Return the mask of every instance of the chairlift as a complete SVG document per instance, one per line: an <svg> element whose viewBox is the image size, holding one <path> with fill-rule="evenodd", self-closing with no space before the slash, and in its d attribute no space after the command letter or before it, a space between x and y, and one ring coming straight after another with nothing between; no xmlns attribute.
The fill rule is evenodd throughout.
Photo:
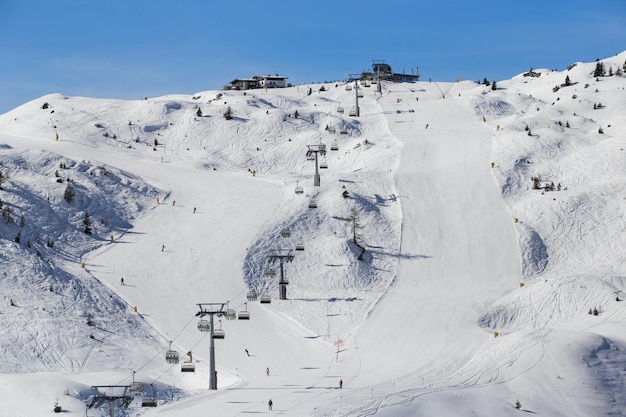
<svg viewBox="0 0 626 417"><path fill-rule="evenodd" d="M189 360L182 363L181 368L181 372L195 372L195 364L192 357L192 353L191 351L186 353L189 358Z"/></svg>
<svg viewBox="0 0 626 417"><path fill-rule="evenodd" d="M291 231L290 229L286 227L281 230L281 236L285 238L287 238L291 236Z"/></svg>
<svg viewBox="0 0 626 417"><path fill-rule="evenodd" d="M298 251L304 251L304 243L302 241L298 242L295 246L295 250Z"/></svg>
<svg viewBox="0 0 626 417"><path fill-rule="evenodd" d="M179 362L179 352L171 348L171 344L172 342L170 341L168 350L166 353L165 358L167 363L178 364Z"/></svg>
<svg viewBox="0 0 626 417"><path fill-rule="evenodd" d="M276 272L272 269L270 269L266 271L265 275L271 278L273 278L276 274Z"/></svg>
<svg viewBox="0 0 626 417"><path fill-rule="evenodd" d="M238 314L238 319L241 320L249 320L250 318L250 314L247 309L247 303L245 303L245 310L240 311Z"/></svg>
<svg viewBox="0 0 626 417"><path fill-rule="evenodd" d="M157 405L156 392L153 384L151 384L152 392L152 393L151 397L143 397L142 399L141 406L144 407L156 407Z"/></svg>
<svg viewBox="0 0 626 417"><path fill-rule="evenodd" d="M181 372L195 372L195 363L191 362L183 362L181 366Z"/></svg>
<svg viewBox="0 0 626 417"><path fill-rule="evenodd" d="M340 106L337 109L337 113L343 114L344 112L344 108Z"/></svg>
<svg viewBox="0 0 626 417"><path fill-rule="evenodd" d="M129 390L130 394L133 395L137 395L141 394L144 390L144 387L142 382L135 381L134 379L135 371L133 371L132 376L133 380L130 385Z"/></svg>
<svg viewBox="0 0 626 417"><path fill-rule="evenodd" d="M345 129L341 129L340 131L340 135L341 134L343 135L348 133L347 129L343 128ZM356 111L355 114L356 116Z"/></svg>
<svg viewBox="0 0 626 417"><path fill-rule="evenodd" d="M197 325L198 330L202 332L209 332L210 330L210 323L209 321L205 319L200 319Z"/></svg>
<svg viewBox="0 0 626 417"><path fill-rule="evenodd" d="M261 296L260 301L261 304L267 304L271 303L271 296L267 295L263 295L265 296Z"/></svg>
<svg viewBox="0 0 626 417"><path fill-rule="evenodd" d="M359 89L358 89L357 93L357 97L360 98L364 97L363 96L363 89L361 88Z"/></svg>
<svg viewBox="0 0 626 417"><path fill-rule="evenodd" d="M352 90L352 86L349 84L348 83L345 87L346 92L347 91L351 91Z"/></svg>
<svg viewBox="0 0 626 417"><path fill-rule="evenodd" d="M330 148L331 151L338 151L338 145L336 140L335 143L334 141Z"/></svg>
<svg viewBox="0 0 626 417"><path fill-rule="evenodd" d="M325 159L320 163L320 164L319 168L322 169L327 169L328 167L328 165Z"/></svg>
<svg viewBox="0 0 626 417"><path fill-rule="evenodd" d="M330 133L336 133L335 127L334 126L332 127L328 127L327 131Z"/></svg>
<svg viewBox="0 0 626 417"><path fill-rule="evenodd" d="M303 194L304 191L303 188L299 186L299 182L297 182L297 185L295 189L295 194Z"/></svg>
<svg viewBox="0 0 626 417"><path fill-rule="evenodd" d="M144 407L157 407L157 400L153 398L143 398L142 401L141 406Z"/></svg>
<svg viewBox="0 0 626 417"><path fill-rule="evenodd" d="M213 339L224 339L225 337L225 332L222 328L221 323L221 319L220 321L220 327L218 330L217 328L213 330Z"/></svg>
<svg viewBox="0 0 626 417"><path fill-rule="evenodd" d="M317 207L317 202L313 199L309 202L308 207L309 208L317 208L318 206Z"/></svg>
<svg viewBox="0 0 626 417"><path fill-rule="evenodd" d="M256 293L251 291L247 293L247 300L250 301L256 301L257 299L257 295Z"/></svg>
<svg viewBox="0 0 626 417"><path fill-rule="evenodd" d="M354 107L352 107L349 113L349 116L353 116L352 117L356 116L356 108Z"/></svg>
<svg viewBox="0 0 626 417"><path fill-rule="evenodd" d="M233 320L236 319L236 311L233 309L227 308L224 313L224 315L225 319L229 320Z"/></svg>
<svg viewBox="0 0 626 417"><path fill-rule="evenodd" d="M307 154L306 159L310 161L314 161L315 159L315 157L314 153L309 153L311 154Z"/></svg>

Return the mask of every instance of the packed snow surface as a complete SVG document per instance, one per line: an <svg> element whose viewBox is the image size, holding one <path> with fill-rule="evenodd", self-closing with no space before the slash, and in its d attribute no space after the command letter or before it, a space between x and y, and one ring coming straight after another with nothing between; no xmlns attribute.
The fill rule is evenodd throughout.
<svg viewBox="0 0 626 417"><path fill-rule="evenodd" d="M57 406L68 416L115 416L239 416L257 412L291 416L514 416L523 411L544 416L617 416L626 413L626 190L626 103L625 52L603 60L606 76L593 77L597 63L578 63L563 71L540 69L489 86L472 81L400 83L328 83L269 90L213 91L127 101L46 95L0 116L0 240L2 261L0 304L0 416L42 416ZM214 315L214 329L226 335L213 341L218 390L210 390L211 336L196 327L208 309L249 313L250 321ZM168 350L177 350L181 363L165 362ZM156 400L157 408L141 406L148 400ZM128 398L127 408L111 398ZM192 363L196 372L180 372Z"/></svg>

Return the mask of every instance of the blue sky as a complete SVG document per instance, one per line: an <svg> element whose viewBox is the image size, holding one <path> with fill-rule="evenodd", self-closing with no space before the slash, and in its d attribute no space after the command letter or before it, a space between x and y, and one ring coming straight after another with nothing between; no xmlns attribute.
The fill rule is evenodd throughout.
<svg viewBox="0 0 626 417"><path fill-rule="evenodd" d="M296 84L344 79L348 74L369 70L373 59L384 59L397 72L410 73L418 67L423 80L453 81L461 77L472 80L505 80L531 68L563 69L574 61L591 61L613 55L626 49L626 0L606 0L599 3L575 0L521 1L438 1L404 0L381 2L365 0L353 2L319 0L312 2L276 0L259 1L115 0L0 0L0 114L47 93L109 98L132 99L178 93L188 94L220 88L236 77L280 73Z"/></svg>

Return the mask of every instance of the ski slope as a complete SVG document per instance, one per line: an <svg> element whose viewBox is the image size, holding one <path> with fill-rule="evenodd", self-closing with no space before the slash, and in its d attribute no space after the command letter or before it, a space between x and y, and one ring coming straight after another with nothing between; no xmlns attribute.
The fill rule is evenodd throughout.
<svg viewBox="0 0 626 417"><path fill-rule="evenodd" d="M270 413L293 416L330 416L515 415L521 411L552 416L618 415L626 409L624 364L625 283L626 118L620 110L626 103L623 76L592 78L594 63L580 63L566 71L536 70L541 76L498 81L497 91L473 82L390 84L363 88L359 118L347 116L356 94L342 83L273 90L204 92L131 101L93 99L50 94L0 116L0 168L9 175L0 197L13 210L0 226L3 267L0 348L5 358L0 379L4 413L23 416L47 414L57 400L68 415L107 415L108 408L84 410L98 385L128 385L135 377L160 404L155 409L140 407L142 395L115 415L201 416L211 411L223 416ZM209 391L209 339L196 328L199 303L218 303L251 314L251 321L215 319L227 337L215 341L218 391ZM277 264L267 261L276 250L291 251L295 258L283 266L288 281L287 300L278 300ZM313 186L314 164L306 158L307 146L326 144L320 187ZM197 372L181 374L179 365L164 362L169 342L185 361L191 351ZM91 237L81 232L84 211L91 213L95 231ZM63 199L69 177L79 197L71 204ZM249 292L273 297L270 305L246 299ZM602 61L616 68L625 62L625 53ZM575 84L554 91L568 74ZM235 117L230 121L221 116L229 106ZM541 188L533 189L533 176L539 176ZM550 182L561 184L558 191L545 188Z"/></svg>

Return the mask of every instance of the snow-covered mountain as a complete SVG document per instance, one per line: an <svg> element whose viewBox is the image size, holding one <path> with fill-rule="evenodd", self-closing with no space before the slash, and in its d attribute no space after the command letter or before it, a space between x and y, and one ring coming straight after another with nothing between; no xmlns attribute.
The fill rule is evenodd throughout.
<svg viewBox="0 0 626 417"><path fill-rule="evenodd" d="M144 389L126 408L114 402L115 415L201 416L211 410L220 417L265 412L294 416L332 416L515 415L522 411L548 416L622 415L626 410L626 223L626 83L626 52L597 62L574 64L564 71L537 69L491 85L469 81L401 83L359 84L359 118L353 115L357 92L352 83L321 84L270 90L213 91L128 101L46 95L0 116L1 221L0 366L1 415L40 416L59 404L68 415L108 415L109 407L91 400L119 395L122 386L141 381ZM218 391L209 390L210 338L196 327L205 302L251 315L250 321L215 316L215 327L227 335L215 341ZM165 354L171 348L195 364L195 372L181 372L181 364L166 363ZM141 407L142 399L156 399L157 408ZM286 299L279 299L281 268ZM321 185L313 185L317 162ZM607 73L593 75L601 63Z"/></svg>

